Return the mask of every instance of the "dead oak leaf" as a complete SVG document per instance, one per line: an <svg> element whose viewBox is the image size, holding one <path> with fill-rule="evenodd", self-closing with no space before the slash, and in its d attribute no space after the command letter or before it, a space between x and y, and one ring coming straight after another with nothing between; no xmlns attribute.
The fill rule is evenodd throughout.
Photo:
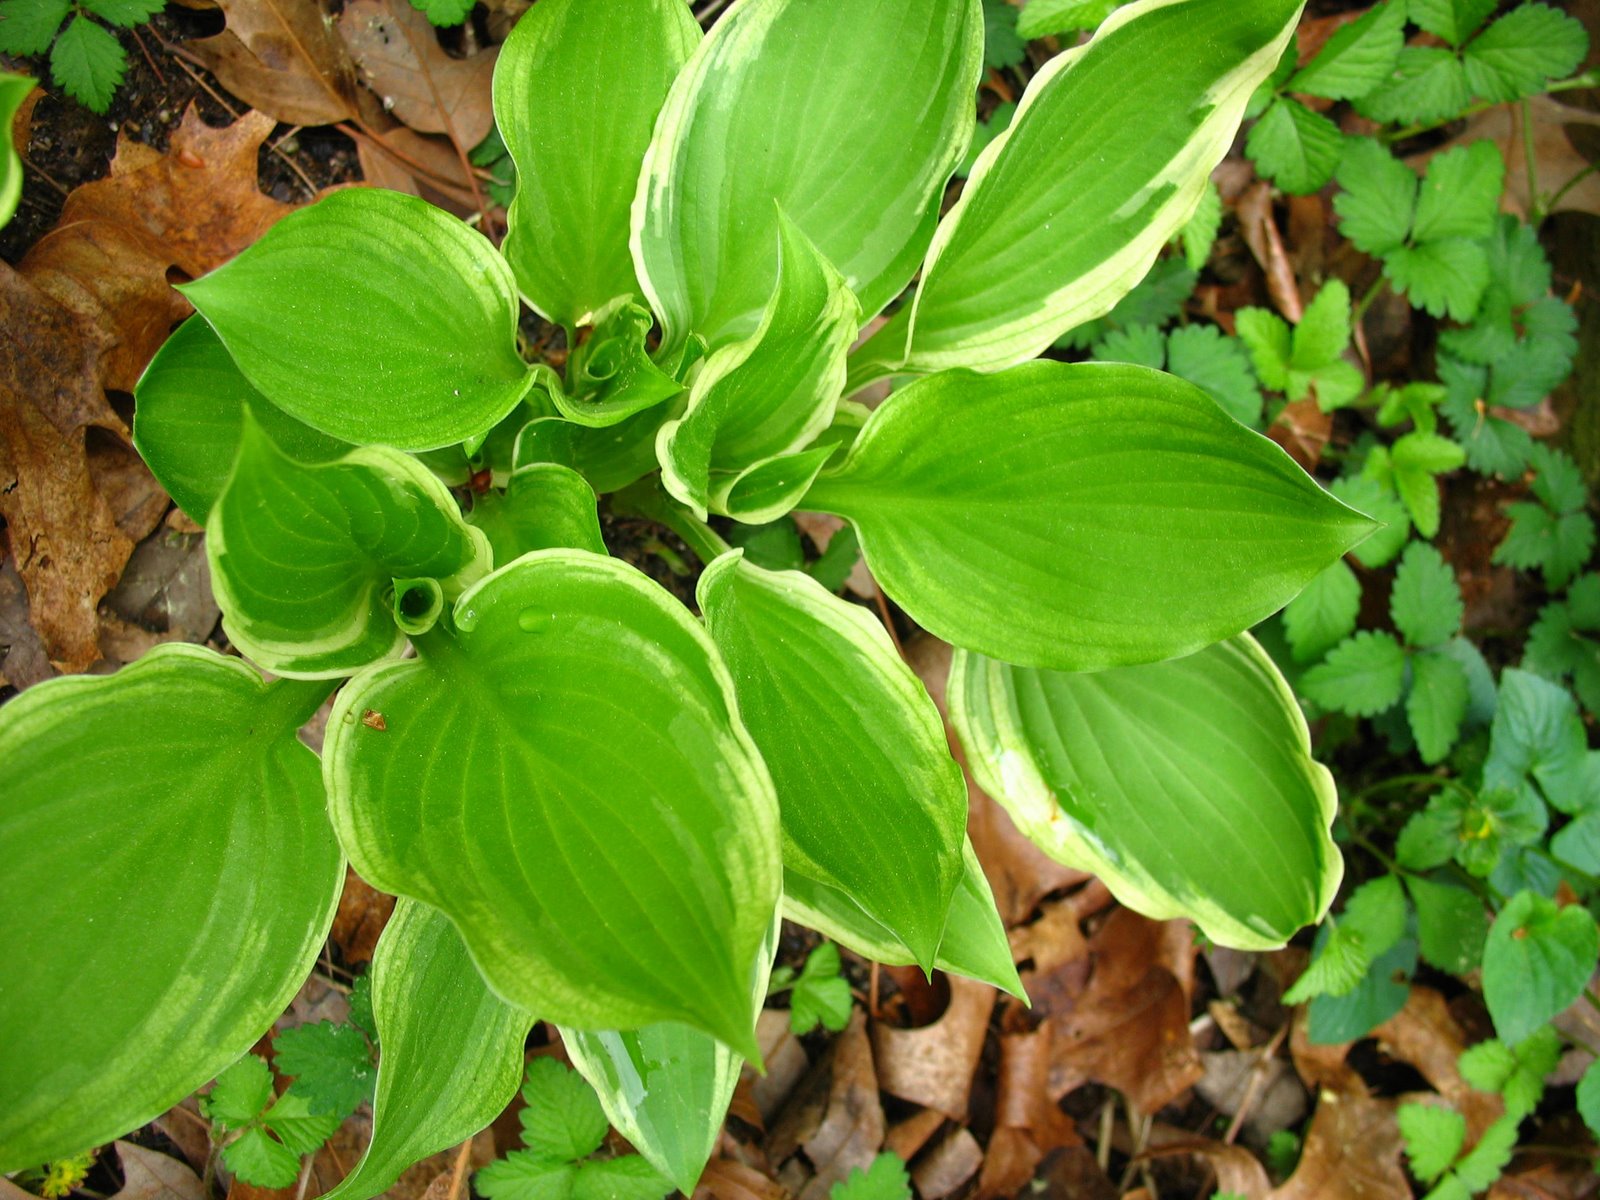
<svg viewBox="0 0 1600 1200"><path fill-rule="evenodd" d="M950 976L950 1003L940 1020L921 1028L901 1029L877 1023L872 1028L872 1044L881 1088L892 1095L930 1107L956 1120L965 1120L973 1077L983 1046L989 1020L997 995L993 988L958 976Z"/></svg>
<svg viewBox="0 0 1600 1200"><path fill-rule="evenodd" d="M228 91L275 119L290 124L312 126L330 124L354 118L359 112L354 66L318 0L218 0L228 22L222 34L185 43L185 48L213 73Z"/></svg>
<svg viewBox="0 0 1600 1200"><path fill-rule="evenodd" d="M203 1200L205 1192L200 1179L188 1165L178 1159L123 1141L116 1141L115 1147L123 1172L124 1184L111 1200Z"/></svg>

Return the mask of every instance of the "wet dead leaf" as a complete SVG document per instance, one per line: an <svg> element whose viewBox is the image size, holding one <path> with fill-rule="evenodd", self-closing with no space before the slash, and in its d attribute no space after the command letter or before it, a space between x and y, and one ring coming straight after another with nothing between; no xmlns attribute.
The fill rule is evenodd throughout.
<svg viewBox="0 0 1600 1200"><path fill-rule="evenodd" d="M1262 181L1247 189L1240 197L1235 205L1241 232L1253 256L1265 274L1268 292L1273 304L1283 316L1293 324L1298 324L1304 312L1293 268L1273 215L1273 190L1270 184Z"/></svg>
<svg viewBox="0 0 1600 1200"><path fill-rule="evenodd" d="M872 1048L865 1032L865 1014L857 1008L848 1027L833 1042L827 1062L830 1075L826 1103L820 1124L800 1142L816 1173L799 1192L800 1200L825 1200L834 1183L843 1181L853 1169L869 1167L883 1143L886 1123L878 1094L879 1083L874 1068Z"/></svg>
<svg viewBox="0 0 1600 1200"><path fill-rule="evenodd" d="M918 1194L925 1200L941 1200L955 1192L976 1175L983 1162L984 1152L968 1129L956 1127L912 1164L909 1173Z"/></svg>
<svg viewBox="0 0 1600 1200"><path fill-rule="evenodd" d="M1400 1163L1403 1144L1391 1101L1373 1100L1361 1092L1340 1092L1325 1088L1319 1095L1317 1108L1294 1175L1281 1187L1270 1193L1273 1200L1409 1200L1412 1194Z"/></svg>
<svg viewBox="0 0 1600 1200"><path fill-rule="evenodd" d="M1472 1088L1461 1076L1458 1066L1459 1057L1468 1047L1466 1035L1449 1010L1443 995L1432 989L1414 984L1403 1010L1373 1031L1382 1052L1413 1065L1447 1103L1466 1118L1469 1140L1474 1140L1505 1111L1501 1097Z"/></svg>
<svg viewBox="0 0 1600 1200"><path fill-rule="evenodd" d="M351 868L347 867L345 884L330 932L330 937L339 948L347 965L354 965L371 960L378 938L392 913L396 902L394 897L375 890Z"/></svg>
<svg viewBox="0 0 1600 1200"><path fill-rule="evenodd" d="M1075 1125L1050 1098L1048 1090L1053 1032L1051 1025L1046 1024L1031 1032L1008 1033L1002 1037L994 1132L990 1137L977 1191L978 1200L1015 1195L1028 1184L1047 1154L1059 1148L1082 1143Z"/></svg>
<svg viewBox="0 0 1600 1200"><path fill-rule="evenodd" d="M420 133L444 134L468 151L486 137L493 123L491 82L497 47L463 58L455 58L444 52L430 23L408 0L350 0L338 20L338 30L365 80L395 117Z"/></svg>
<svg viewBox="0 0 1600 1200"><path fill-rule="evenodd" d="M950 976L950 1004L937 1023L914 1029L898 1029L874 1022L871 1039L881 1087L890 1094L930 1107L958 1121L966 1117L973 1076L983 1045L997 993L990 987L961 977Z"/></svg>
<svg viewBox="0 0 1600 1200"><path fill-rule="evenodd" d="M116 1141L115 1147L124 1177L124 1185L111 1200L204 1200L204 1191L200 1179L190 1167L178 1159L123 1141Z"/></svg>
<svg viewBox="0 0 1600 1200"><path fill-rule="evenodd" d="M231 93L280 122L297 125L325 125L357 117L355 69L317 0L217 0L227 19L227 28L216 36L186 42L185 46Z"/></svg>

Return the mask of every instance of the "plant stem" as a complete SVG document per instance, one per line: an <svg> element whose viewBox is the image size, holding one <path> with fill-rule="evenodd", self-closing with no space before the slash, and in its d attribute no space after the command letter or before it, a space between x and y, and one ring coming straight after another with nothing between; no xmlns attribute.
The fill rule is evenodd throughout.
<svg viewBox="0 0 1600 1200"><path fill-rule="evenodd" d="M1369 308L1387 286L1387 275L1380 275L1361 297L1354 308L1354 324L1359 326L1363 320Z"/></svg>
<svg viewBox="0 0 1600 1200"><path fill-rule="evenodd" d="M1536 155L1534 142L1531 105L1529 99L1523 99L1518 106L1523 146L1525 172L1527 177L1528 217L1529 224L1537 231L1545 217L1539 196Z"/></svg>
<svg viewBox="0 0 1600 1200"><path fill-rule="evenodd" d="M1470 106L1458 113L1449 117L1429 122L1422 122L1379 135L1384 144L1392 144L1443 127L1461 119L1476 115L1498 106L1498 102L1481 102ZM1594 70L1548 85L1543 94L1550 94L1600 85L1600 70Z"/></svg>

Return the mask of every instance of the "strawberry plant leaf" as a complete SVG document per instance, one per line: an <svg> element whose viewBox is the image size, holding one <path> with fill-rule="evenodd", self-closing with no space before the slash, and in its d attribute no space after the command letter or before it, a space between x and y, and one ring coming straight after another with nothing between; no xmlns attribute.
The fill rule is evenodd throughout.
<svg viewBox="0 0 1600 1200"><path fill-rule="evenodd" d="M1511 898L1494 922L1485 945L1483 965L1483 992L1499 1038L1512 1049L1580 996L1600 951L1600 933L1592 916L1580 906L1563 908L1535 892L1523 891Z"/></svg>
<svg viewBox="0 0 1600 1200"><path fill-rule="evenodd" d="M1355 102L1358 113L1382 124L1426 123L1448 119L1462 112L1471 101L1472 93L1466 70L1455 53L1445 48L1407 46L1400 51L1393 72L1384 83Z"/></svg>
<svg viewBox="0 0 1600 1200"><path fill-rule="evenodd" d="M363 1102L371 1099L375 1074L367 1040L358 1028L325 1020L292 1027L276 1035L273 1043L275 1067L279 1073L294 1078L293 1088L307 1103L308 1112L313 1115L334 1115L341 1119L353 1112Z"/></svg>
<svg viewBox="0 0 1600 1200"><path fill-rule="evenodd" d="M1523 3L1498 19L1464 49L1466 73L1474 92L1493 104L1507 102L1543 91L1548 81L1569 74L1581 64L1588 49L1588 36L1582 24L1573 17L1543 3Z"/></svg>
<svg viewBox="0 0 1600 1200"><path fill-rule="evenodd" d="M1226 337L1216 326L1194 324L1173 330L1167 338L1167 370L1206 391L1234 420L1253 428L1260 427L1263 399L1251 368L1248 354L1241 340Z"/></svg>
<svg viewBox="0 0 1600 1200"><path fill-rule="evenodd" d="M300 1156L271 1136L261 1126L253 1126L223 1148L222 1157L225 1164L238 1178L257 1187L274 1189L291 1187L299 1176Z"/></svg>
<svg viewBox="0 0 1600 1200"><path fill-rule="evenodd" d="M1404 28L1407 12L1404 0L1383 0L1356 20L1339 28L1307 66L1299 70L1288 82L1288 90L1337 100L1360 98L1385 81L1394 67L1404 42Z"/></svg>
<svg viewBox="0 0 1600 1200"><path fill-rule="evenodd" d="M50 55L51 77L70 96L97 113L105 113L126 69L126 53L112 33L80 13L66 27L55 39Z"/></svg>
<svg viewBox="0 0 1600 1200"><path fill-rule="evenodd" d="M1284 609L1285 632L1293 651L1295 662L1310 662L1319 658L1354 632L1360 607L1361 589L1359 581L1350 567L1342 560L1331 565L1315 578Z"/></svg>
<svg viewBox="0 0 1600 1200"><path fill-rule="evenodd" d="M1326 659L1306 672L1301 681L1302 692L1319 705L1355 716L1373 716L1390 708L1400 699L1406 664L1404 651L1396 640L1386 632L1366 630L1357 633L1330 652Z"/></svg>
<svg viewBox="0 0 1600 1200"><path fill-rule="evenodd" d="M866 1169L855 1167L844 1180L834 1183L829 1193L829 1200L910 1200L911 1192L910 1183L903 1160L893 1152L885 1151L878 1155Z"/></svg>
<svg viewBox="0 0 1600 1200"><path fill-rule="evenodd" d="M1410 231L1420 186L1417 177L1405 164L1394 158L1382 144L1371 138L1350 138L1345 141L1343 156L1336 173L1342 191L1333 200L1341 234L1362 251L1384 257L1402 246Z"/></svg>
<svg viewBox="0 0 1600 1200"><path fill-rule="evenodd" d="M1431 765L1443 760L1457 742L1470 700L1469 684L1464 668L1454 659L1433 651L1426 651L1411 658L1412 683L1406 698L1406 711L1409 724L1423 761Z"/></svg>
<svg viewBox="0 0 1600 1200"><path fill-rule="evenodd" d="M1399 1106L1396 1115L1413 1175L1426 1184L1431 1184L1454 1164L1465 1142L1466 1124L1461 1114L1453 1109L1434 1104L1408 1103Z"/></svg>
<svg viewBox="0 0 1600 1200"><path fill-rule="evenodd" d="M213 1087L201 1099L201 1109L204 1115L225 1129L239 1129L252 1122L273 1099L272 1074L264 1059L255 1055L246 1055L219 1074Z"/></svg>
<svg viewBox="0 0 1600 1200"><path fill-rule="evenodd" d="M1340 161L1344 139L1337 126L1326 116L1313 112L1297 100L1278 96L1252 127L1246 141L1246 152L1262 174L1288 193L1304 196L1317 191L1331 179Z"/></svg>
<svg viewBox="0 0 1600 1200"><path fill-rule="evenodd" d="M1458 47L1472 37L1498 6L1497 0L1408 0L1408 14L1411 21L1427 31Z"/></svg>
<svg viewBox="0 0 1600 1200"><path fill-rule="evenodd" d="M71 0L0 0L0 52L20 57L30 57L42 54L48 49L62 23L72 10Z"/></svg>
<svg viewBox="0 0 1600 1200"><path fill-rule="evenodd" d="M1420 648L1437 647L1452 638L1459 630L1464 611L1464 605L1454 571L1434 546L1422 542L1413 542L1406 550L1396 573L1390 604L1391 617L1409 646Z"/></svg>
<svg viewBox="0 0 1600 1200"><path fill-rule="evenodd" d="M81 0L84 8L94 15L116 26L129 27L145 23L165 8L165 0Z"/></svg>

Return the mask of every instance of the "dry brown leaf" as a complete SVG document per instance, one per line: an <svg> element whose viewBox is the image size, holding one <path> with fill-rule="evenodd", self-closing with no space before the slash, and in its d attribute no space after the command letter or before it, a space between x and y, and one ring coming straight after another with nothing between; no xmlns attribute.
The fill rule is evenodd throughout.
<svg viewBox="0 0 1600 1200"><path fill-rule="evenodd" d="M1248 1104L1243 1124L1251 1144L1261 1144L1273 1133L1298 1125L1308 1109L1308 1099L1290 1061L1279 1057L1265 1057L1260 1050L1230 1050L1201 1054L1204 1076L1196 1083L1196 1091L1220 1113L1232 1117Z"/></svg>
<svg viewBox="0 0 1600 1200"><path fill-rule="evenodd" d="M447 138L420 134L404 126L382 127L370 122L367 132L357 140L357 152L364 179L368 184L417 195L459 216L477 212L477 200L454 147Z"/></svg>
<svg viewBox="0 0 1600 1200"><path fill-rule="evenodd" d="M831 1044L829 1060L830 1079L825 1110L821 1122L801 1143L816 1173L800 1191L800 1200L825 1200L834 1183L841 1182L856 1168L866 1169L873 1162L883 1142L886 1123L879 1098L872 1049L865 1032L865 1015L857 1008L848 1027Z"/></svg>
<svg viewBox="0 0 1600 1200"><path fill-rule="evenodd" d="M466 151L486 138L493 124L491 81L498 48L481 51L467 58L453 58L442 49L430 21L407 0L349 0L338 20L339 32L366 81L393 115L418 132L448 135Z"/></svg>
<svg viewBox="0 0 1600 1200"><path fill-rule="evenodd" d="M1413 985L1403 1010L1372 1031L1384 1053L1413 1065L1446 1102L1466 1119L1469 1140L1475 1141L1505 1111L1501 1097L1475 1089L1461 1077L1457 1061L1468 1046L1466 1036L1441 994L1427 987Z"/></svg>
<svg viewBox="0 0 1600 1200"><path fill-rule="evenodd" d="M1265 273L1269 296L1280 313L1293 324L1298 324L1303 314L1303 307L1292 266L1273 215L1273 188L1263 180L1246 190L1235 205L1241 232L1254 257Z"/></svg>
<svg viewBox="0 0 1600 1200"><path fill-rule="evenodd" d="M204 1200L204 1189L200 1179L190 1167L178 1159L123 1141L116 1141L115 1147L124 1177L124 1184L111 1200Z"/></svg>
<svg viewBox="0 0 1600 1200"><path fill-rule="evenodd" d="M950 976L950 1004L938 1022L916 1029L898 1029L875 1022L872 1029L872 1043L882 1089L890 1094L930 1107L958 1121L966 1117L973 1075L979 1059L997 994L991 987L957 976Z"/></svg>
<svg viewBox="0 0 1600 1200"><path fill-rule="evenodd" d="M1563 104L1552 96L1541 95L1525 101L1532 115L1536 183L1544 204L1592 165L1574 146L1566 131L1567 127L1600 127L1600 113ZM1529 211L1528 182L1520 106L1500 105L1473 117L1459 137L1439 150L1487 138L1496 143L1506 164L1506 189L1502 205L1525 219ZM1591 174L1566 191L1548 211L1574 211L1600 215L1600 174Z"/></svg>
<svg viewBox="0 0 1600 1200"><path fill-rule="evenodd" d="M1056 1099L1086 1082L1098 1081L1125 1093L1143 1112L1154 1112L1194 1084L1203 1072L1188 1027L1194 956L1190 926L1184 921L1156 922L1118 907L1090 940L1092 967L1086 985L1062 988L1047 972L1033 972L1023 980L1037 1011L1052 1027L1054 1038L1049 1094ZM1056 970L1078 974L1082 965L1074 960Z"/></svg>
<svg viewBox="0 0 1600 1200"><path fill-rule="evenodd" d="M987 1148L976 1195L982 1200L1017 1194L1029 1183L1047 1154L1056 1149L1082 1143L1074 1123L1049 1099L1048 1088L1053 1030L1047 1023L1034 1031L1006 1034L1002 1039L995 1127Z"/></svg>
<svg viewBox="0 0 1600 1200"><path fill-rule="evenodd" d="M153 1121L153 1126L177 1146L190 1166L197 1172L204 1172L211 1151L210 1138L210 1122L198 1114L196 1097L190 1096Z"/></svg>
<svg viewBox="0 0 1600 1200"><path fill-rule="evenodd" d="M1360 1092L1340 1092L1325 1088L1319 1095L1317 1108L1293 1177L1270 1194L1273 1200L1410 1200L1412 1194L1400 1163L1403 1143L1395 1116L1393 1102L1372 1099Z"/></svg>
<svg viewBox="0 0 1600 1200"><path fill-rule="evenodd" d="M924 1108L905 1120L890 1128L885 1137L884 1150L894 1153L904 1161L910 1161L946 1122L946 1117L935 1109Z"/></svg>
<svg viewBox="0 0 1600 1200"><path fill-rule="evenodd" d="M354 66L317 0L217 0L227 19L227 29L212 37L186 42L185 49L195 55L231 93L275 119L289 124L316 126L352 119L358 115Z"/></svg>
<svg viewBox="0 0 1600 1200"><path fill-rule="evenodd" d="M329 936L340 949L346 963L352 965L371 960L378 938L392 913L396 902L394 897L378 891L357 875L353 868L347 867L346 880Z"/></svg>
<svg viewBox="0 0 1600 1200"><path fill-rule="evenodd" d="M788 1190L761 1172L728 1158L719 1158L711 1161L704 1170L694 1193L694 1200L790 1200Z"/></svg>
<svg viewBox="0 0 1600 1200"><path fill-rule="evenodd" d="M759 1077L748 1063L742 1072L739 1087L735 1095L734 1108L738 1110L741 1095L747 1096L756 1118L751 1124L762 1129L778 1112L801 1080L809 1066L809 1058L799 1039L792 1032L789 1013L785 1010L763 1009L757 1018L756 1035L767 1072Z"/></svg>
<svg viewBox="0 0 1600 1200"><path fill-rule="evenodd" d="M1267 436L1277 443L1308 473L1317 467L1332 435L1333 423L1331 413L1324 412L1313 397L1288 403L1267 431Z"/></svg>
<svg viewBox="0 0 1600 1200"><path fill-rule="evenodd" d="M983 1150L968 1129L956 1127L911 1165L909 1173L918 1194L925 1200L942 1200L959 1189L978 1173L984 1159Z"/></svg>

